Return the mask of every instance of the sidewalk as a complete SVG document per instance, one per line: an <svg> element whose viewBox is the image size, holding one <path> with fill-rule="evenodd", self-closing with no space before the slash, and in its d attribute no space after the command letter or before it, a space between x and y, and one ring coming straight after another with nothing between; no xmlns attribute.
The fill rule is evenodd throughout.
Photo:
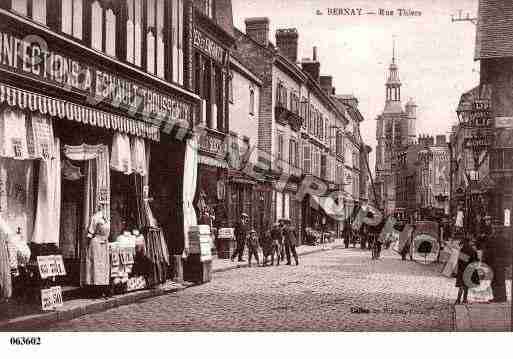
<svg viewBox="0 0 513 359"><path fill-rule="evenodd" d="M321 244L314 246L303 245L296 248L297 253L299 257L306 255L311 254L343 247L343 243L342 239L335 239L335 241L331 243ZM226 271L239 268L244 268L248 266L247 261L243 262L232 261L228 259L222 259L214 258L212 262L212 269L213 273ZM244 257L247 259L247 256Z"/></svg>
<svg viewBox="0 0 513 359"><path fill-rule="evenodd" d="M156 288L119 295L106 299L74 299L65 301L62 307L54 311L44 313L40 312L11 319L0 320L0 332L5 331L29 331L37 329L54 322L74 319L80 316L90 314L133 303L149 298L168 294L181 291L196 284L186 282L181 284L168 281L168 282ZM343 247L342 239L338 239L331 243L315 246L301 246L297 248L298 255L302 256ZM212 263L212 273L223 272L239 268L247 267L247 262L232 262L229 260L213 258Z"/></svg>
<svg viewBox="0 0 513 359"><path fill-rule="evenodd" d="M466 305L455 305L455 331L485 331L496 332L511 331L511 302L504 303L474 303Z"/></svg>

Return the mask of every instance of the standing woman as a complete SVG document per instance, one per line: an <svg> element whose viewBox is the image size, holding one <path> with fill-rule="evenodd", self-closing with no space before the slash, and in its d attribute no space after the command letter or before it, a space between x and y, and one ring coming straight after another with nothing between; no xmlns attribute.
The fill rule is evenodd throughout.
<svg viewBox="0 0 513 359"><path fill-rule="evenodd" d="M285 245L285 250L287 261L286 265L291 265L291 259L290 254L292 253L293 257L297 266L299 264L298 260L298 256L296 251L296 247L299 243L298 242L298 238L296 230L291 221L287 219L288 220L283 220L284 224L284 228L283 232Z"/></svg>
<svg viewBox="0 0 513 359"><path fill-rule="evenodd" d="M105 208L106 202L100 201L98 207L98 211L92 216L88 230L86 247L84 275L82 284L91 287L97 295L109 296L110 270L109 250L108 241L110 230L110 220L105 214Z"/></svg>
<svg viewBox="0 0 513 359"><path fill-rule="evenodd" d="M8 238L10 234L11 236L11 231L6 222L0 217L0 303L5 299L9 299L12 295L11 268L9 256L8 245Z"/></svg>

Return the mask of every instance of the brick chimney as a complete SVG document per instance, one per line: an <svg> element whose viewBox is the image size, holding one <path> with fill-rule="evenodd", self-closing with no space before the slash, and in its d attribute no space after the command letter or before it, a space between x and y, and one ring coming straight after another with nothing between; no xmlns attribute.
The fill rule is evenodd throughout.
<svg viewBox="0 0 513 359"><path fill-rule="evenodd" d="M335 92L335 90L333 86L333 77L331 76L320 76L320 85L323 90L324 91L329 95L333 95Z"/></svg>
<svg viewBox="0 0 513 359"><path fill-rule="evenodd" d="M298 48L298 33L296 28L290 28L286 29L278 29L275 34L276 40L276 45L281 53L291 61L295 64L297 62Z"/></svg>
<svg viewBox="0 0 513 359"><path fill-rule="evenodd" d="M302 62L302 67L303 71L309 74L313 79L319 83L320 83L320 62L318 61L317 54L317 47L313 46L313 57L310 61L310 59L303 59Z"/></svg>
<svg viewBox="0 0 513 359"><path fill-rule="evenodd" d="M263 46L267 47L269 43L269 18L265 17L255 17L253 18L248 18L245 20L246 30L246 34L254 40Z"/></svg>

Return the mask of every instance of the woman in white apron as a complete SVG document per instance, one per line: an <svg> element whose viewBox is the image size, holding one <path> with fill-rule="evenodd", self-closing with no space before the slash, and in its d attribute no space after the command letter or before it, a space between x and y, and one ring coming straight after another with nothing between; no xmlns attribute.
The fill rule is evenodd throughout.
<svg viewBox="0 0 513 359"><path fill-rule="evenodd" d="M110 231L110 220L105 214L104 208L105 203L100 201L99 209L91 218L87 236L87 244L85 256L85 268L84 272L83 285L94 287L96 293L104 296L108 296L110 292L110 269L109 246L108 239Z"/></svg>

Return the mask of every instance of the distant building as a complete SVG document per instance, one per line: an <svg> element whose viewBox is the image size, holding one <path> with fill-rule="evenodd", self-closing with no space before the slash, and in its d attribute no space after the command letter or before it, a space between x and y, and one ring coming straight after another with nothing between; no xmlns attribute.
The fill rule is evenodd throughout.
<svg viewBox="0 0 513 359"><path fill-rule="evenodd" d="M377 141L376 154L376 181L378 201L377 205L383 209L387 214L393 213L397 207L396 184L396 177L394 173L393 163L400 152L405 150L407 146L415 142L416 112L417 104L411 99L407 102L404 110L401 101L401 82L399 76L399 72L395 57L395 51L389 68L389 73L387 81L385 85L386 89L386 98L384 110L377 118L377 126L376 137Z"/></svg>

